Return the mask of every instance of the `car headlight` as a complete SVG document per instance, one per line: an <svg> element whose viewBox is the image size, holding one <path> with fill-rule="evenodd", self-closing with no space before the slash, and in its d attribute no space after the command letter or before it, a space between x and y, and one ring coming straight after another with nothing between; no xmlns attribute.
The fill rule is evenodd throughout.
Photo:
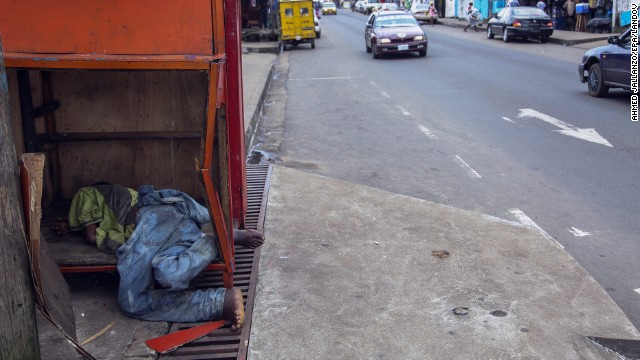
<svg viewBox="0 0 640 360"><path fill-rule="evenodd" d="M420 41L423 40L424 37L422 36L418 36L414 37L415 42L416 41Z"/></svg>
<svg viewBox="0 0 640 360"><path fill-rule="evenodd" d="M381 38L379 42L382 44L385 44L390 43L390 39L384 38L382 40Z"/></svg>

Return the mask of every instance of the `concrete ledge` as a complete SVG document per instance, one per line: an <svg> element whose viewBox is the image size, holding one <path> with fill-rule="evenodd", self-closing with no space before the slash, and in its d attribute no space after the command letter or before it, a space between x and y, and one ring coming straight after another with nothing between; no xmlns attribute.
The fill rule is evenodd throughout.
<svg viewBox="0 0 640 360"><path fill-rule="evenodd" d="M280 166L274 166L265 223L267 241L262 249L249 352L249 359L488 359L583 359L575 342L584 335L639 339L640 334L597 282L566 252L534 230L514 221L505 220Z"/></svg>
<svg viewBox="0 0 640 360"><path fill-rule="evenodd" d="M274 62L277 57L275 54L259 53L246 54L244 45L243 48L243 86L244 108L245 144L245 151L249 149L260 119L262 105L274 73Z"/></svg>

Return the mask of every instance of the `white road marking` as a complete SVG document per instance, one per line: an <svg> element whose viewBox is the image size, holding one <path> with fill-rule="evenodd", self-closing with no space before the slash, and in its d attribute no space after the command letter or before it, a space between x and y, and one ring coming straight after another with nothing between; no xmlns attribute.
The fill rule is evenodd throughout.
<svg viewBox="0 0 640 360"><path fill-rule="evenodd" d="M391 98L391 96L387 93L385 91L381 91L381 95L385 96L383 97Z"/></svg>
<svg viewBox="0 0 640 360"><path fill-rule="evenodd" d="M456 159L455 160L459 165L465 169L470 177L481 178L481 175L475 170L466 163L460 156L456 155Z"/></svg>
<svg viewBox="0 0 640 360"><path fill-rule="evenodd" d="M532 220L525 214L519 209L514 208L507 211L514 216L517 220L525 226L529 227L535 230L545 238L550 241L553 245L561 249L565 248L545 231L541 228Z"/></svg>
<svg viewBox="0 0 640 360"><path fill-rule="evenodd" d="M580 139L611 147L614 147L608 141L601 136L592 128L588 128L582 129L545 114L532 109L519 109L520 112L517 118L528 117L534 117L562 129L557 131L565 135L571 136Z"/></svg>
<svg viewBox="0 0 640 360"><path fill-rule="evenodd" d="M640 288L636 289L634 291L639 294L640 294Z"/></svg>
<svg viewBox="0 0 640 360"><path fill-rule="evenodd" d="M574 227L570 227L572 228L568 231L574 235L574 236L579 237L590 236L594 234L584 231L583 231Z"/></svg>
<svg viewBox="0 0 640 360"><path fill-rule="evenodd" d="M397 105L397 107L402 113L402 114L406 116L410 116L411 114L405 109L401 106L399 105Z"/></svg>
<svg viewBox="0 0 640 360"><path fill-rule="evenodd" d="M370 83L373 87L377 87L377 85L374 81L370 81Z"/></svg>
<svg viewBox="0 0 640 360"><path fill-rule="evenodd" d="M311 80L335 80L348 79L352 79L356 77L349 76L347 77L327 77L315 78L311 78Z"/></svg>
<svg viewBox="0 0 640 360"><path fill-rule="evenodd" d="M310 80L314 81L321 80L336 80L353 79L357 77L350 76L348 77L326 77L306 78L292 78L288 80L295 81L306 81Z"/></svg>
<svg viewBox="0 0 640 360"><path fill-rule="evenodd" d="M429 139L436 140L439 138L429 130L429 129L422 125L418 125L419 130L429 138Z"/></svg>
<svg viewBox="0 0 640 360"><path fill-rule="evenodd" d="M514 121L506 117L502 117L503 120L513 123Z"/></svg>

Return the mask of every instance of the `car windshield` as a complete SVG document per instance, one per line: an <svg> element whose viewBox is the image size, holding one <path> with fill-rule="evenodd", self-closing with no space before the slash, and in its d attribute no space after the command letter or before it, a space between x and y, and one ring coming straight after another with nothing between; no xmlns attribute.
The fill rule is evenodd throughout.
<svg viewBox="0 0 640 360"><path fill-rule="evenodd" d="M536 8L519 8L515 7L517 8L513 8L513 15L516 16L528 16L541 17L545 17L547 16L545 12L540 9Z"/></svg>
<svg viewBox="0 0 640 360"><path fill-rule="evenodd" d="M415 10L427 10L429 9L429 5L423 4L421 5L416 5Z"/></svg>
<svg viewBox="0 0 640 360"><path fill-rule="evenodd" d="M375 23L375 27L385 28L398 27L405 27L418 26L415 18L406 16L383 16L385 17L378 18Z"/></svg>
<svg viewBox="0 0 640 360"><path fill-rule="evenodd" d="M335 8L335 4L331 3L325 3L324 2L323 7L328 8Z"/></svg>

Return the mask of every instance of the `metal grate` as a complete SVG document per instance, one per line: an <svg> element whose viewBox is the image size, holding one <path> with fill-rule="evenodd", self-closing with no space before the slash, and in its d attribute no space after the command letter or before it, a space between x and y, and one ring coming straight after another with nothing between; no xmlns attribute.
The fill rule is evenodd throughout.
<svg viewBox="0 0 640 360"><path fill-rule="evenodd" d="M245 324L240 332L231 332L229 326L225 326L196 341L189 343L166 355L161 355L159 359L174 360L183 360L215 359L242 360L246 359L251 323L257 276L260 248L254 250L236 247L235 252L235 259L236 269L234 273L234 285L242 290L245 306ZM247 210L245 218L245 228L263 231L264 220L271 169L271 164L247 164ZM205 271L196 283L195 288L223 287L221 271ZM169 332L177 331L198 325L201 323L173 323Z"/></svg>

